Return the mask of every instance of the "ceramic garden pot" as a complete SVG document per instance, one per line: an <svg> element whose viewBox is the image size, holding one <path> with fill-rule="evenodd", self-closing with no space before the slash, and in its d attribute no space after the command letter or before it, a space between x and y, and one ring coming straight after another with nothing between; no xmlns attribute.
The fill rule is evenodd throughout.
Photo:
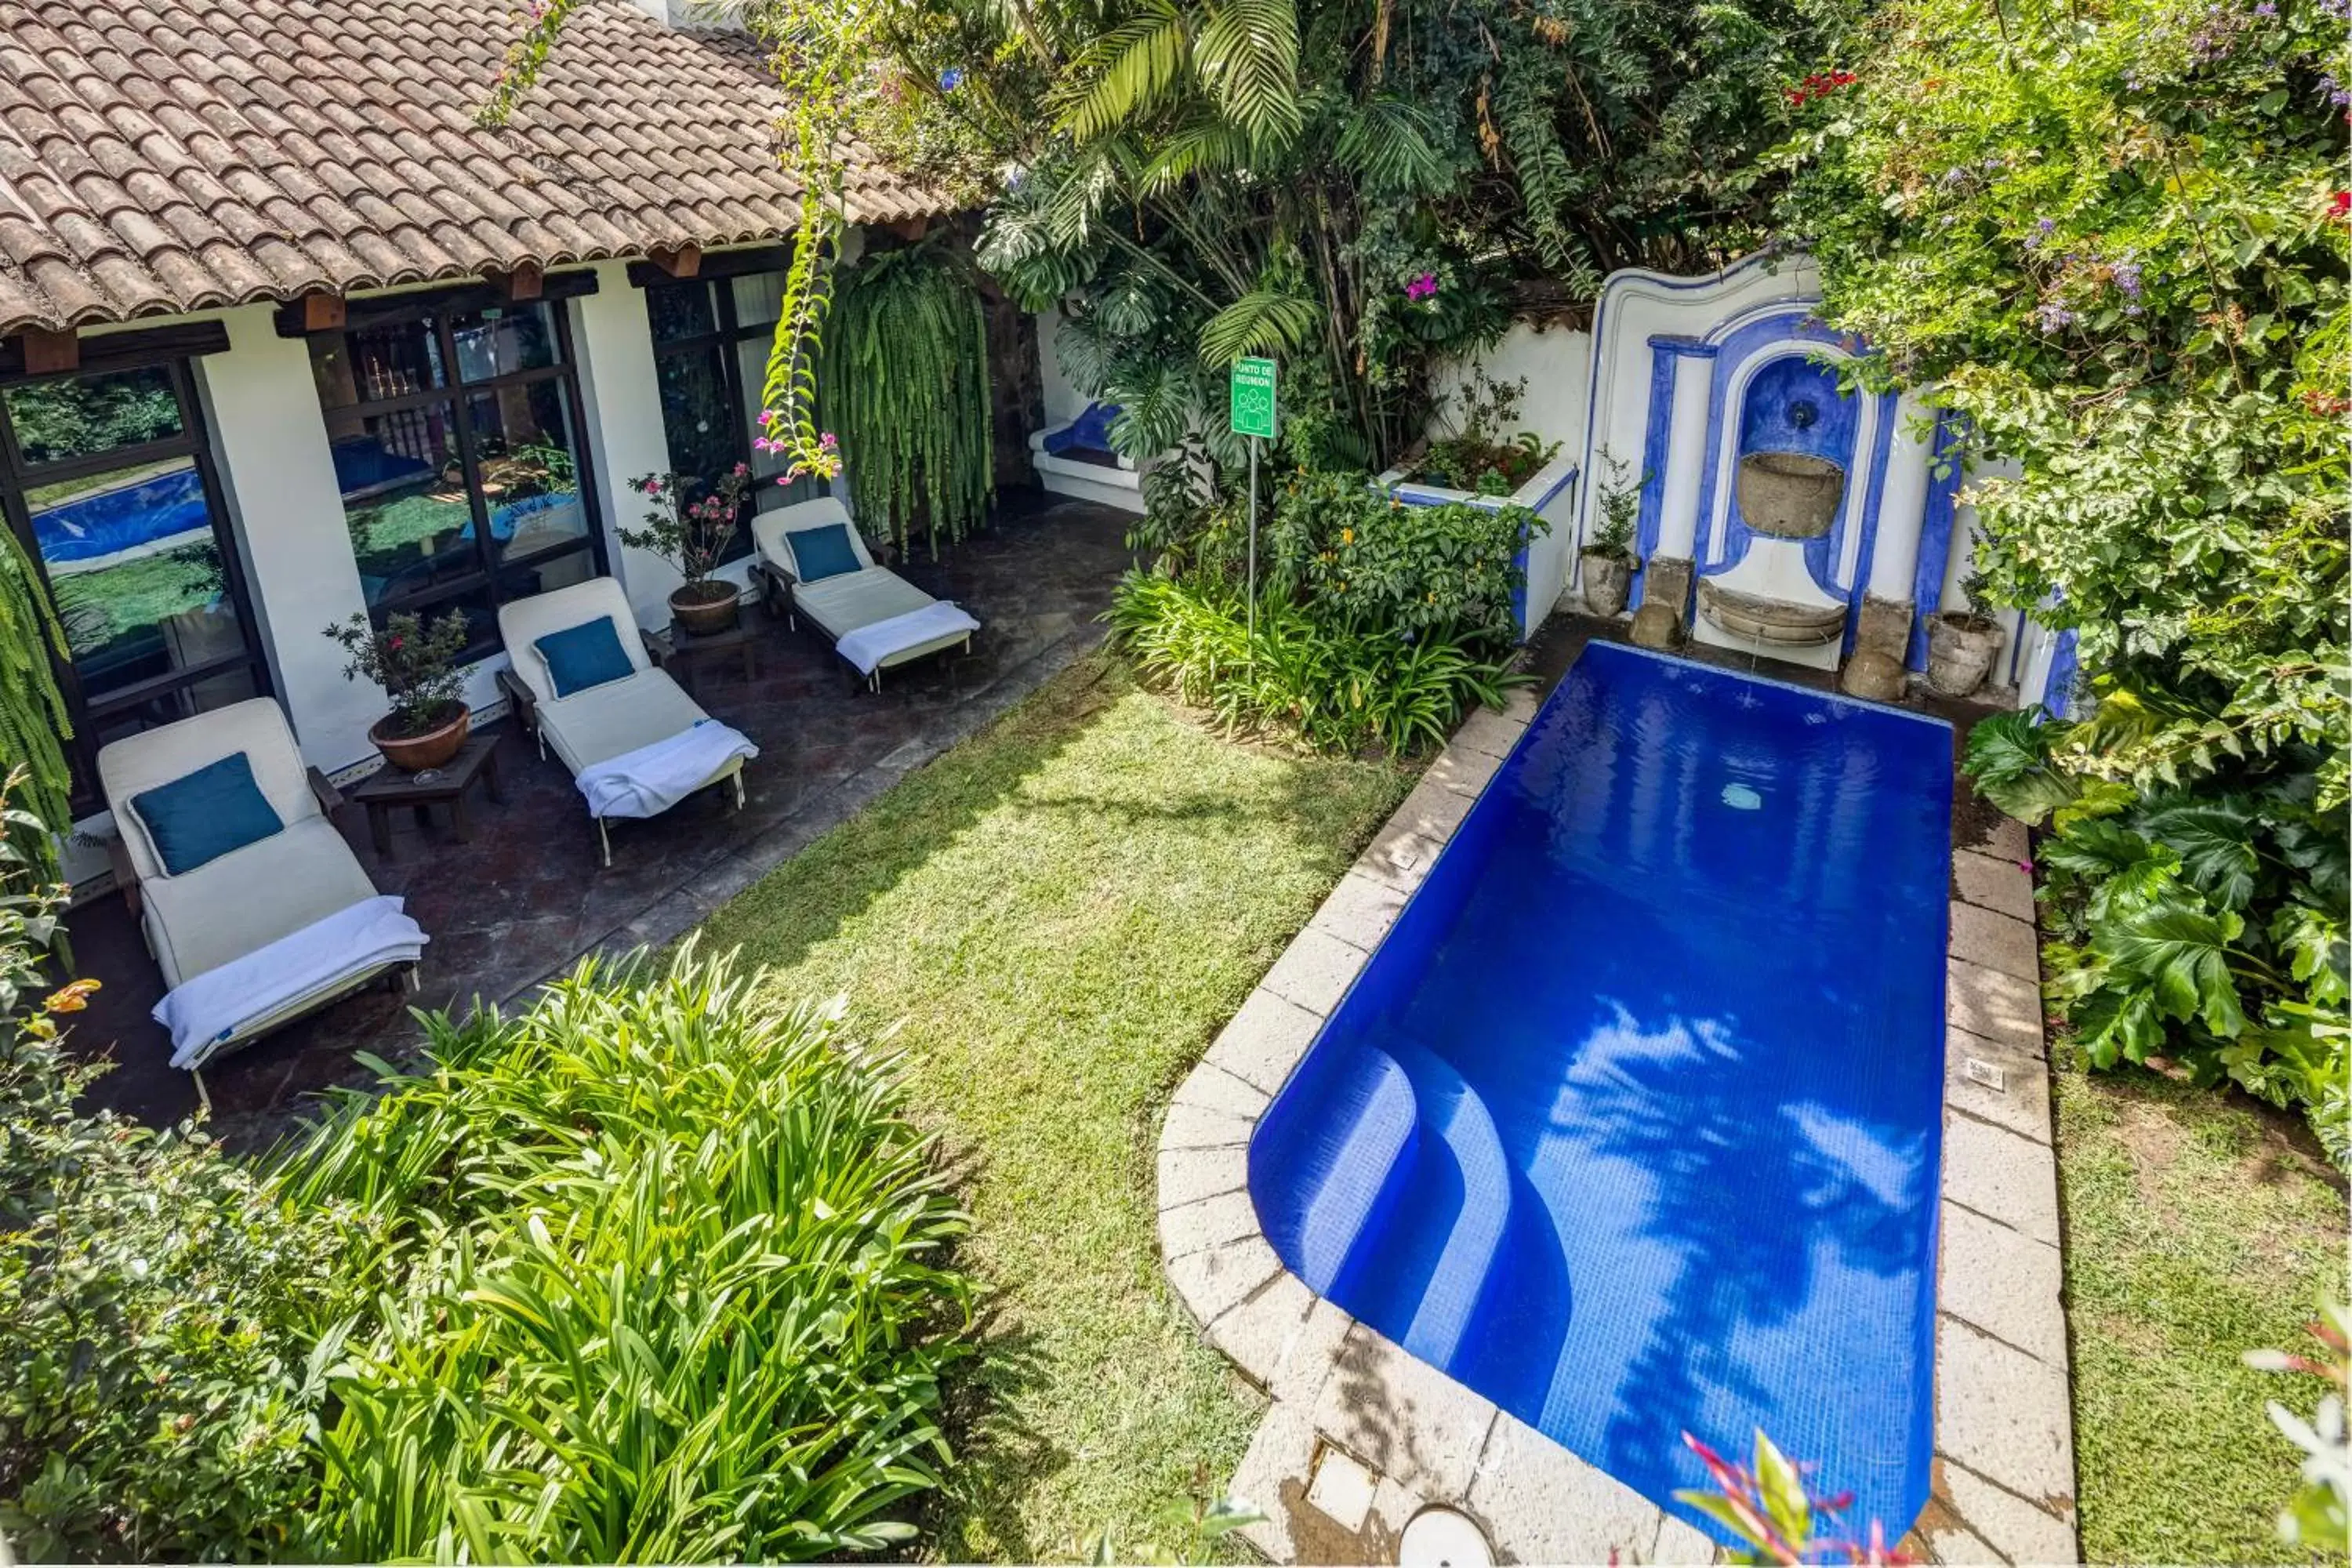
<svg viewBox="0 0 2352 1568"><path fill-rule="evenodd" d="M700 582L685 584L668 595L668 604L677 625L689 636L708 636L731 629L739 620L740 594L733 584L716 579L706 579Z"/></svg>
<svg viewBox="0 0 2352 1568"><path fill-rule="evenodd" d="M1960 698L1973 694L1986 679L2004 641L2000 626L1988 618L1961 611L1940 613L1929 624L1927 678L1932 689L1945 697Z"/></svg>
<svg viewBox="0 0 2352 1568"><path fill-rule="evenodd" d="M1612 552L1588 551L1581 552L1581 594L1590 612L1602 617L1615 617L1624 610L1629 595L1632 561L1627 556Z"/></svg>
<svg viewBox="0 0 2352 1568"><path fill-rule="evenodd" d="M448 762L463 745L469 731L470 710L459 703L455 718L439 727L418 735L397 737L385 732L391 719L381 720L369 731L369 738L393 767L410 773L437 767Z"/></svg>

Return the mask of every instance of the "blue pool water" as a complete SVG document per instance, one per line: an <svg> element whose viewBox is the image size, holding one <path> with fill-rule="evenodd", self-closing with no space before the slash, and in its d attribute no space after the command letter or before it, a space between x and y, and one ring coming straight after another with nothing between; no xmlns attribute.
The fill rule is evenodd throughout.
<svg viewBox="0 0 2352 1568"><path fill-rule="evenodd" d="M1250 1150L1250 1186L1267 1235L1287 1265L1319 1293L1670 1510L1702 1524L1671 1492L1706 1484L1684 1431L1744 1460L1759 1426L1792 1458L1816 1462L1815 1489L1856 1493L1849 1523L1906 1530L1927 1499L1952 737L1943 723L1613 646L1583 651L1263 1119Z"/></svg>

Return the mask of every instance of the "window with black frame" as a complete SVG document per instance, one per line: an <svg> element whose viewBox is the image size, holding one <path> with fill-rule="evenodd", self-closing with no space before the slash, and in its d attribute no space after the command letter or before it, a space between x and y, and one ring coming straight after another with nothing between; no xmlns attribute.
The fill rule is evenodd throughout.
<svg viewBox="0 0 2352 1568"><path fill-rule="evenodd" d="M782 271L759 271L727 277L651 283L646 289L670 468L704 484L742 462L759 479L751 493L756 510L764 511L825 493L821 481L803 479L786 486L776 482L786 460L754 446L767 364L785 282ZM723 559L735 560L749 554L752 547L748 526L737 533Z"/></svg>
<svg viewBox="0 0 2352 1568"><path fill-rule="evenodd" d="M467 658L479 657L497 647L496 606L589 578L603 571L603 543L583 458L583 424L564 311L560 302L413 309L308 335L310 353L348 528L368 609L378 623L401 611L436 617L456 608L466 615L473 633Z"/></svg>
<svg viewBox="0 0 2352 1568"><path fill-rule="evenodd" d="M106 742L268 691L268 679L188 363L173 360L123 368L11 379L0 386L0 510L46 578L69 648L58 674L76 723L77 805L94 797L93 758Z"/></svg>

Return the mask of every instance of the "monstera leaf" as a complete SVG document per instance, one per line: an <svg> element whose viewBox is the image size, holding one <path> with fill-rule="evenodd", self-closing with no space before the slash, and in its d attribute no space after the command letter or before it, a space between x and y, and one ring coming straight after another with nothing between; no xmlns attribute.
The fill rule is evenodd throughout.
<svg viewBox="0 0 2352 1568"><path fill-rule="evenodd" d="M1969 731L1964 764L1979 792L2002 811L2032 826L2038 825L2053 811L2073 802L2079 792L2074 781L2050 764L2049 750L2061 726L2044 722L2044 711L2038 707L1995 715L1979 721Z"/></svg>
<svg viewBox="0 0 2352 1568"><path fill-rule="evenodd" d="M2084 912L2093 922L2101 923L2155 904L2173 884L2182 867L2181 856L2173 849L2114 821L2103 819L2079 822L2064 832L2043 841L2041 860L2053 869L2074 875L2093 889Z"/></svg>
<svg viewBox="0 0 2352 1568"><path fill-rule="evenodd" d="M2220 908L2232 910L2244 910L2253 898L2259 861L2253 837L2260 816L2254 802L2240 795L2206 800L2176 795L2150 803L2137 816L2141 829L2179 853L2183 874Z"/></svg>
<svg viewBox="0 0 2352 1568"><path fill-rule="evenodd" d="M2200 1020L2216 1036L2233 1039L2246 1025L2230 963L2231 944L2243 932L2243 920L2232 911L2216 912L2178 893L2140 912L2119 920L2094 939L2093 947L2109 962L2113 974L2135 993L2146 990L2165 1016L2180 1021Z"/></svg>

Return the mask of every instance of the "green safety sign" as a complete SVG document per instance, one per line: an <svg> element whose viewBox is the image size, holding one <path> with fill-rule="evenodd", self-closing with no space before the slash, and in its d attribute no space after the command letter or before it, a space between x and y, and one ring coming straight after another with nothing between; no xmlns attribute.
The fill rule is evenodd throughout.
<svg viewBox="0 0 2352 1568"><path fill-rule="evenodd" d="M1276 368L1274 360L1250 356L1237 360L1231 368L1231 430L1239 435L1272 440L1276 435Z"/></svg>

